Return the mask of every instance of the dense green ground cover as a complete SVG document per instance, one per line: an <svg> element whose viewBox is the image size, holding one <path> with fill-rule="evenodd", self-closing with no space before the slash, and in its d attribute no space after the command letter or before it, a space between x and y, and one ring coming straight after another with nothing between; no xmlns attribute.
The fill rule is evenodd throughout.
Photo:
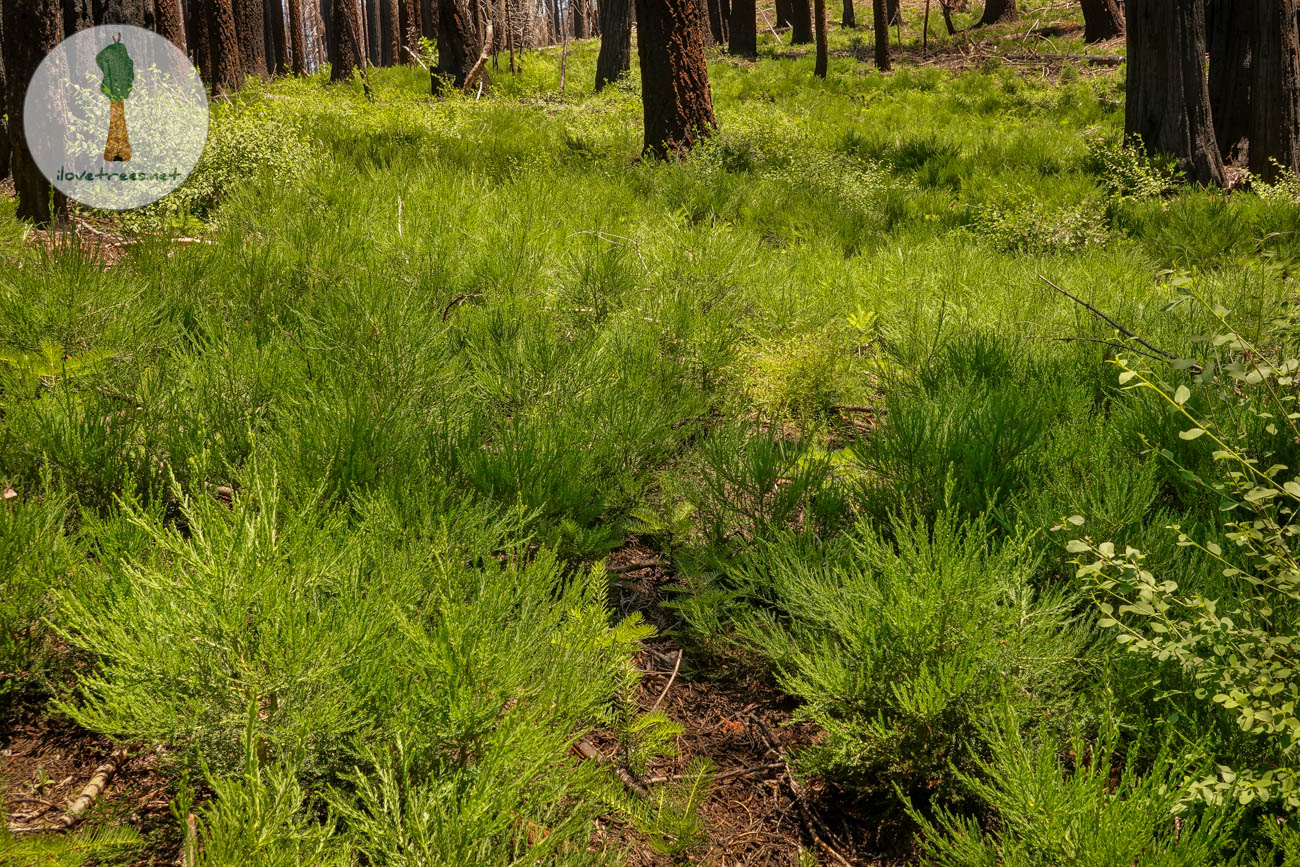
<svg viewBox="0 0 1300 867"><path fill-rule="evenodd" d="M595 43L571 51L562 95L555 55L530 54L494 95L430 101L421 69L373 71L376 101L316 78L251 87L217 109L208 157L182 194L132 221L143 232L112 267L67 241L41 250L5 215L0 297L0 485L17 493L0 507L0 688L10 703L42 701L97 733L171 747L180 815L200 782L217 795L202 810L203 863L595 863L620 857L588 847L595 815L620 814L671 851L692 843L690 817L627 797L607 771L569 756L573 740L600 726L649 751L664 723L629 711L630 659L646 629L608 614L603 556L639 532L675 563L680 611L697 665L759 665L826 734L801 768L918 821L927 855L944 864L1188 864L1300 855L1276 791L1238 807L1239 791L1197 789L1191 781L1294 764L1281 740L1240 728L1175 658L1129 653L1098 620L1095 582L1075 577L1071 533L1143 549L1148 570L1232 606L1253 592L1165 527L1224 542L1219 493L1180 471L1216 478L1212 450L1156 392L1121 388L1114 331L1038 280L1044 274L1174 356L1204 359L1220 322L1180 288L1222 304L1248 340L1285 348L1291 267L1300 251L1300 207L1288 186L1244 194L1172 190L1163 168L1119 147L1123 91L1116 73L905 66L886 78L841 55L825 83L811 78L812 57L710 63L721 131L684 164L641 164L637 81L591 96ZM1297 440L1240 409L1250 385L1198 387L1187 406L1240 432L1242 448L1294 466ZM175 244L161 228L202 235L203 244Z"/></svg>

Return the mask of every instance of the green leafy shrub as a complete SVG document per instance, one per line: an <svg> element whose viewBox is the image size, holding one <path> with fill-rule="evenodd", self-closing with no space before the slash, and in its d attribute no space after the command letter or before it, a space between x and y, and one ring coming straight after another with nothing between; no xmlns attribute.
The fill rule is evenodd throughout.
<svg viewBox="0 0 1300 867"><path fill-rule="evenodd" d="M990 748L989 757L978 759L976 772L957 772L960 781L988 807L995 818L993 828L984 828L978 819L941 808L932 819L909 805L909 812L919 825L926 862L940 867L1067 867L1112 867L1119 864L1140 867L1193 867L1209 863L1228 864L1238 815L1222 811L1175 821L1169 816L1178 799L1178 783L1190 764L1169 748L1160 751L1145 775L1116 751L1121 743L1116 730L1105 731L1094 742L1077 736L1064 745L1050 735L1038 744L1022 734L1016 722L993 721L983 729Z"/></svg>
<svg viewBox="0 0 1300 867"><path fill-rule="evenodd" d="M733 619L741 641L769 661L782 688L805 703L796 716L814 721L826 732L823 740L798 756L801 768L863 791L895 784L912 793L936 789L950 798L958 794L948 771L949 762L965 767L984 750L979 722L1006 702L1026 719L1060 715L1068 705L1069 689L1087 633L1072 624L1072 599L1066 592L1035 592L1031 584L1036 564L1022 543L996 544L983 520L967 522L947 511L931 527L915 516L895 519L885 532L861 523L833 546L793 545L788 537L776 538L728 567L725 579L735 587L732 608L744 603Z"/></svg>
<svg viewBox="0 0 1300 867"><path fill-rule="evenodd" d="M1104 208L1094 202L1083 202L1053 207L1033 198L1018 196L1006 202L981 205L975 209L971 230L979 237L1001 250L1033 254L1078 249L1104 244L1109 239L1109 230L1105 222Z"/></svg>
<svg viewBox="0 0 1300 867"><path fill-rule="evenodd" d="M829 328L814 332L756 344L744 354L746 388L754 405L766 419L790 419L814 422L832 415L838 405L845 403L853 391L849 335L841 329Z"/></svg>
<svg viewBox="0 0 1300 867"><path fill-rule="evenodd" d="M1179 180L1176 164L1170 158L1152 158L1138 142L1125 144L1106 137L1095 137L1089 140L1085 169L1099 177L1112 198L1123 200L1142 200L1160 197L1171 191Z"/></svg>
<svg viewBox="0 0 1300 867"><path fill-rule="evenodd" d="M1149 368L1125 357L1118 360L1121 382L1131 389L1160 396L1182 422L1181 440L1208 442L1213 452L1214 469L1199 472L1179 462L1170 449L1161 450L1191 481L1208 488L1222 505L1224 546L1204 532L1169 526L1179 545L1220 572L1224 580L1216 587L1187 587L1149 568L1141 549L1086 538L1071 540L1068 549L1080 555L1078 574L1095 593L1103 627L1110 628L1128 651L1179 666L1195 683L1195 696L1227 710L1243 732L1254 733L1264 747L1266 767L1235 767L1221 763L1217 775L1188 783L1186 798L1210 803L1276 801L1292 810L1300 806L1300 771L1296 757L1300 744L1300 682L1296 675L1295 638L1300 626L1300 559L1297 555L1294 519L1300 499L1300 476L1273 455L1255 450L1247 428L1194 402L1194 389L1231 394L1233 402L1277 432L1280 428L1299 438L1295 373L1300 363L1293 355L1291 323L1280 321L1273 346L1254 344L1228 323L1226 307L1208 304L1190 288L1183 289L1214 315L1223 332L1210 341L1222 356L1200 365L1192 383L1171 384ZM1186 370L1194 365L1184 360L1175 366ZM1069 522L1081 526L1085 519L1076 515Z"/></svg>

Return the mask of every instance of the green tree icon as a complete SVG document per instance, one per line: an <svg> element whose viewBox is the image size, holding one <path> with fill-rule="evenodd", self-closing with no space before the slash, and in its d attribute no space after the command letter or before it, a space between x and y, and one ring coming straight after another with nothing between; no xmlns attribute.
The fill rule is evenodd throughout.
<svg viewBox="0 0 1300 867"><path fill-rule="evenodd" d="M104 161L130 161L131 150L124 109L124 102L130 94L134 83L134 64L124 45L115 40L96 55L96 62L104 75L101 89L110 101L110 123L104 155Z"/></svg>

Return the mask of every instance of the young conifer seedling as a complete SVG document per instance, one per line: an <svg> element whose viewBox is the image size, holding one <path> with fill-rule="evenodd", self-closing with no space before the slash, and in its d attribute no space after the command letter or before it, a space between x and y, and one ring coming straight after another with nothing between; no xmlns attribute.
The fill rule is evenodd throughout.
<svg viewBox="0 0 1300 867"><path fill-rule="evenodd" d="M96 55L96 62L103 74L101 89L110 101L110 122L104 157L107 162L130 161L132 155L124 109L124 101L128 98L134 83L134 64L125 46L117 39Z"/></svg>

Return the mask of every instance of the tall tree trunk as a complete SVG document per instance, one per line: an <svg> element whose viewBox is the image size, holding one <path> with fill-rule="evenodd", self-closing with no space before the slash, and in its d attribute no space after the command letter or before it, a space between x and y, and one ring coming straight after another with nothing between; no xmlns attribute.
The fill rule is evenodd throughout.
<svg viewBox="0 0 1300 867"><path fill-rule="evenodd" d="M1164 0L1126 0L1128 47L1126 95L1126 134L1139 136L1148 150L1173 154L1190 180L1203 185L1225 183L1224 167L1213 129L1204 61L1206 45L1204 7L1201 2L1175 3Z"/></svg>
<svg viewBox="0 0 1300 867"><path fill-rule="evenodd" d="M1211 0L1207 10L1207 26L1209 65L1209 95L1216 140L1224 162L1244 167L1247 163L1251 123L1252 43L1256 0Z"/></svg>
<svg viewBox="0 0 1300 867"><path fill-rule="evenodd" d="M11 155L11 170L17 195L17 217L46 226L63 209L62 196L53 190L35 163L28 148L23 125L25 96L28 84L44 56L63 39L63 17L60 0L0 0L0 27L7 39L3 47L5 102L9 112L8 131ZM56 207L51 211L50 202L53 193Z"/></svg>
<svg viewBox="0 0 1300 867"><path fill-rule="evenodd" d="M283 75L289 71L289 48L284 9L283 0L266 0L268 27L270 38L269 43L274 50L272 56L272 72L276 75Z"/></svg>
<svg viewBox="0 0 1300 867"><path fill-rule="evenodd" d="M752 59L757 58L756 0L732 0L729 26L730 36L729 52L734 55Z"/></svg>
<svg viewBox="0 0 1300 867"><path fill-rule="evenodd" d="M1300 0L1256 0L1252 46L1251 91L1252 118L1248 164L1252 174L1272 181L1281 171L1300 169L1300 29Z"/></svg>
<svg viewBox="0 0 1300 867"><path fill-rule="evenodd" d="M841 26L847 28L856 28L856 18L854 4L853 0L843 0L842 11Z"/></svg>
<svg viewBox="0 0 1300 867"><path fill-rule="evenodd" d="M1080 0L1085 23L1085 42L1094 43L1116 38L1124 34L1123 14L1116 0Z"/></svg>
<svg viewBox="0 0 1300 867"><path fill-rule="evenodd" d="M630 70L632 18L632 0L603 0L600 7L601 19L601 43L597 63L595 87L596 92L616 81Z"/></svg>
<svg viewBox="0 0 1300 867"><path fill-rule="evenodd" d="M386 66L392 66L400 62L401 39L400 34L400 11L397 0L380 0L381 47L381 63Z"/></svg>
<svg viewBox="0 0 1300 867"><path fill-rule="evenodd" d="M663 158L671 154L683 155L702 137L709 135L716 126L703 44L704 26L696 0L637 0L638 51L642 75L642 95L645 131L645 154Z"/></svg>
<svg viewBox="0 0 1300 867"><path fill-rule="evenodd" d="M816 44L816 56L814 73L816 77L826 79L828 72L828 49L826 28L827 26L826 17L825 0L814 0L814 20Z"/></svg>
<svg viewBox="0 0 1300 867"><path fill-rule="evenodd" d="M699 19L701 23L703 44L707 47L716 43L712 27L709 22L709 8L710 0L696 0L696 4L699 12Z"/></svg>
<svg viewBox="0 0 1300 867"><path fill-rule="evenodd" d="M302 0L288 0L288 26L290 57L290 68L292 73L297 76L307 75L306 41L303 17Z"/></svg>
<svg viewBox="0 0 1300 867"><path fill-rule="evenodd" d="M364 55L372 67L383 65L383 57L382 48L384 40L380 8L380 0L363 0L362 12L365 41L365 50Z"/></svg>
<svg viewBox="0 0 1300 867"><path fill-rule="evenodd" d="M790 27L793 16L793 0L775 0L776 28Z"/></svg>
<svg viewBox="0 0 1300 867"><path fill-rule="evenodd" d="M208 16L207 27L211 53L214 65L213 88L218 92L237 90L244 82L245 70L236 29L232 0L208 0Z"/></svg>
<svg viewBox="0 0 1300 867"><path fill-rule="evenodd" d="M407 63L413 63L413 55L419 50L420 28L420 8L417 0L400 0L399 13L399 22L402 51L398 62Z"/></svg>
<svg viewBox="0 0 1300 867"><path fill-rule="evenodd" d="M726 42L726 36L722 17L720 0L707 0L706 4L708 19L708 23L713 43L718 44L722 44Z"/></svg>
<svg viewBox="0 0 1300 867"><path fill-rule="evenodd" d="M3 9L0 7L0 180L9 177L11 166L11 147L6 119L7 111L7 104L4 53L6 49L4 44Z"/></svg>
<svg viewBox="0 0 1300 867"><path fill-rule="evenodd" d="M582 0L570 0L570 10L572 17L572 28L574 39L585 39L589 38L589 30L586 3Z"/></svg>
<svg viewBox="0 0 1300 867"><path fill-rule="evenodd" d="M902 13L900 4L900 0L888 0L888 22L891 27L902 23Z"/></svg>
<svg viewBox="0 0 1300 867"><path fill-rule="evenodd" d="M1016 0L986 0L982 16L977 25L982 26L994 24L1015 19L1017 15ZM1198 3L1204 0L1193 0Z"/></svg>
<svg viewBox="0 0 1300 867"><path fill-rule="evenodd" d="M433 73L432 90L437 95L445 86L462 87L479 50L475 36L472 16L466 0L438 0L438 63Z"/></svg>
<svg viewBox="0 0 1300 867"><path fill-rule="evenodd" d="M156 9L156 20L158 33L171 42L184 54L187 49L187 43L181 5L181 0L157 0Z"/></svg>
<svg viewBox="0 0 1300 867"><path fill-rule="evenodd" d="M240 53L246 73L265 77L268 71L265 48L265 13L263 0L234 0L233 8Z"/></svg>
<svg viewBox="0 0 1300 867"><path fill-rule="evenodd" d="M420 17L421 23L421 36L431 40L437 38L438 20L437 0L419 0L421 11Z"/></svg>
<svg viewBox="0 0 1300 867"><path fill-rule="evenodd" d="M334 82L349 81L352 76L364 63L364 43L362 32L361 12L358 0L334 0L330 14L331 26L329 41L331 72L330 80Z"/></svg>
<svg viewBox="0 0 1300 867"><path fill-rule="evenodd" d="M791 44L809 44L813 42L812 12L810 0L792 0Z"/></svg>
<svg viewBox="0 0 1300 867"><path fill-rule="evenodd" d="M187 0L188 8L188 25L186 34L192 61L200 71L202 79L211 86L215 86L214 81L216 64L212 49L212 39L209 29L209 11L202 0Z"/></svg>
<svg viewBox="0 0 1300 867"><path fill-rule="evenodd" d="M889 24L886 0L872 0L875 61L878 69L882 72L888 72L891 68L889 37Z"/></svg>
<svg viewBox="0 0 1300 867"><path fill-rule="evenodd" d="M127 24L149 29L156 29L155 5L153 0L96 0L91 5L93 13L93 23L97 25Z"/></svg>

